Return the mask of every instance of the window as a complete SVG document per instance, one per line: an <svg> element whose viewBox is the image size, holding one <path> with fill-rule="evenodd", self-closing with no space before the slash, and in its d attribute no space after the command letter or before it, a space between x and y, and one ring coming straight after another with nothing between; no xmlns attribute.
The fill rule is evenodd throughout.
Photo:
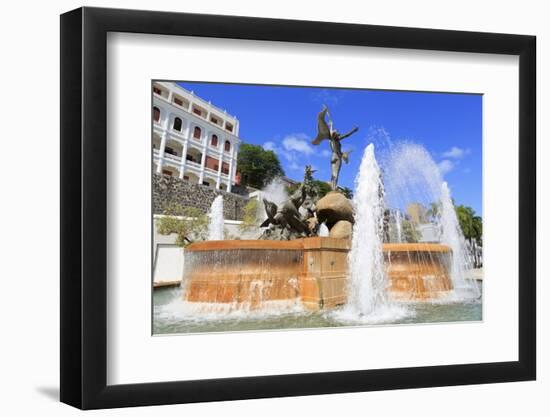
<svg viewBox="0 0 550 417"><path fill-rule="evenodd" d="M233 132L233 126L230 124L226 123L226 130L230 131L228 132Z"/></svg>
<svg viewBox="0 0 550 417"><path fill-rule="evenodd" d="M222 165L222 173L226 175L229 175L229 165L225 162L223 162Z"/></svg>
<svg viewBox="0 0 550 417"><path fill-rule="evenodd" d="M224 147L224 151L226 152L230 152L231 148L231 145L229 141L226 141Z"/></svg>
<svg viewBox="0 0 550 417"><path fill-rule="evenodd" d="M153 120L157 122L160 120L160 110L157 106L153 107Z"/></svg>
<svg viewBox="0 0 550 417"><path fill-rule="evenodd" d="M211 117L211 122L215 124L218 124L218 119L214 117Z"/></svg>
<svg viewBox="0 0 550 417"><path fill-rule="evenodd" d="M180 106L183 106L183 100L182 100L179 98L175 97L174 99L174 103Z"/></svg>
<svg viewBox="0 0 550 417"><path fill-rule="evenodd" d="M165 153L170 154L176 156L177 156L177 152L172 148L167 146L165 146Z"/></svg>
<svg viewBox="0 0 550 417"><path fill-rule="evenodd" d="M210 183L207 181L203 181L203 183L202 184L206 186L210 186Z"/></svg>
<svg viewBox="0 0 550 417"><path fill-rule="evenodd" d="M182 129L182 119L181 119L178 117L177 116L174 120L173 127L174 130L181 131Z"/></svg>
<svg viewBox="0 0 550 417"><path fill-rule="evenodd" d="M172 176L172 172L168 170L162 170L162 173L167 176Z"/></svg>
<svg viewBox="0 0 550 417"><path fill-rule="evenodd" d="M189 180L189 177L185 175L184 175L183 179L185 180Z"/></svg>
<svg viewBox="0 0 550 417"><path fill-rule="evenodd" d="M200 140L201 138L201 132L202 134L200 127L196 126L194 129L193 137L196 139Z"/></svg>
<svg viewBox="0 0 550 417"><path fill-rule="evenodd" d="M153 92L158 95L162 95L162 92L160 88L156 86L153 86Z"/></svg>
<svg viewBox="0 0 550 417"><path fill-rule="evenodd" d="M211 146L213 147L217 147L218 145L218 139L217 135L213 134L215 135L212 135L211 140Z"/></svg>
<svg viewBox="0 0 550 417"><path fill-rule="evenodd" d="M202 114L201 110L197 109L198 108L193 108L193 113L197 114L197 115L201 116Z"/></svg>
<svg viewBox="0 0 550 417"><path fill-rule="evenodd" d="M195 162L195 160L193 156L188 154L186 156L186 160L193 162Z"/></svg>

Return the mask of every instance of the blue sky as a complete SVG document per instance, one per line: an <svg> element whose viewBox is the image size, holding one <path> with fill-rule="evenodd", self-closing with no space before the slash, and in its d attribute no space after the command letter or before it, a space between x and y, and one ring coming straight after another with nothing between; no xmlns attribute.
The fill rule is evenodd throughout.
<svg viewBox="0 0 550 417"><path fill-rule="evenodd" d="M353 189L353 181L358 170L362 153L372 137L372 130L383 128L394 142L405 140L423 145L432 155L450 186L456 203L471 206L478 214L482 214L482 95L366 90L205 83L180 82L181 87L194 91L197 95L236 116L240 122L240 136L244 142L260 145L277 153L287 176L298 180L302 180L304 163L312 164L317 170L315 177L322 180L330 180L330 155L328 142L324 142L319 146L314 146L309 143L316 134L318 113L324 104L328 105L335 127L341 132L346 132L355 126L359 126L359 132L343 141L343 150L352 150L349 165L342 165L339 184ZM375 153L384 151L376 148Z"/></svg>

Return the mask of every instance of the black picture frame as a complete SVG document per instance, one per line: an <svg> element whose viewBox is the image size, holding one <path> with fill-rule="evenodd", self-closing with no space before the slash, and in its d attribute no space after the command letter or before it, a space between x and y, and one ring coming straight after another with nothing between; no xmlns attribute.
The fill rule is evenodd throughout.
<svg viewBox="0 0 550 417"><path fill-rule="evenodd" d="M61 274L61 379L61 401L79 408L88 409L307 395L533 380L536 378L536 140L536 38L532 36L303 21L147 11L93 8L84 7L61 15ZM120 32L363 46L515 55L519 57L519 297L519 361L405 368L280 375L120 385L106 384L107 366L107 170L106 49L108 32Z"/></svg>

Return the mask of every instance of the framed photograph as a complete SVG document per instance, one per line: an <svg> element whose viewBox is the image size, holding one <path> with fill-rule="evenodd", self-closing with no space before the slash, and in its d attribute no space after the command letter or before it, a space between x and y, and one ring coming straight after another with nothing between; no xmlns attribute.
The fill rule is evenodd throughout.
<svg viewBox="0 0 550 417"><path fill-rule="evenodd" d="M61 401L85 409L290 396L532 380L536 377L535 37L530 36L226 16L92 8L82 8L61 15Z"/></svg>

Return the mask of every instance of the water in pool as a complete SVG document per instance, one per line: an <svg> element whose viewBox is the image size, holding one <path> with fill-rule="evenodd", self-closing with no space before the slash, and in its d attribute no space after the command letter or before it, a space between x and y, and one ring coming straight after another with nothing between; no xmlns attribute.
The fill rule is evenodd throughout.
<svg viewBox="0 0 550 417"><path fill-rule="evenodd" d="M214 309L200 314L181 298L181 289L177 287L156 288L153 294L153 331L154 335L212 332L224 332L287 329L297 329L350 326L434 323L476 321L482 321L482 284L478 281L479 296L465 298L460 301L436 302L399 303L394 310L385 315L381 314L370 321L362 323L347 319L341 308L330 311L309 312L302 309L297 301L271 306L263 310L253 311L223 311ZM203 306L207 311L212 306Z"/></svg>

